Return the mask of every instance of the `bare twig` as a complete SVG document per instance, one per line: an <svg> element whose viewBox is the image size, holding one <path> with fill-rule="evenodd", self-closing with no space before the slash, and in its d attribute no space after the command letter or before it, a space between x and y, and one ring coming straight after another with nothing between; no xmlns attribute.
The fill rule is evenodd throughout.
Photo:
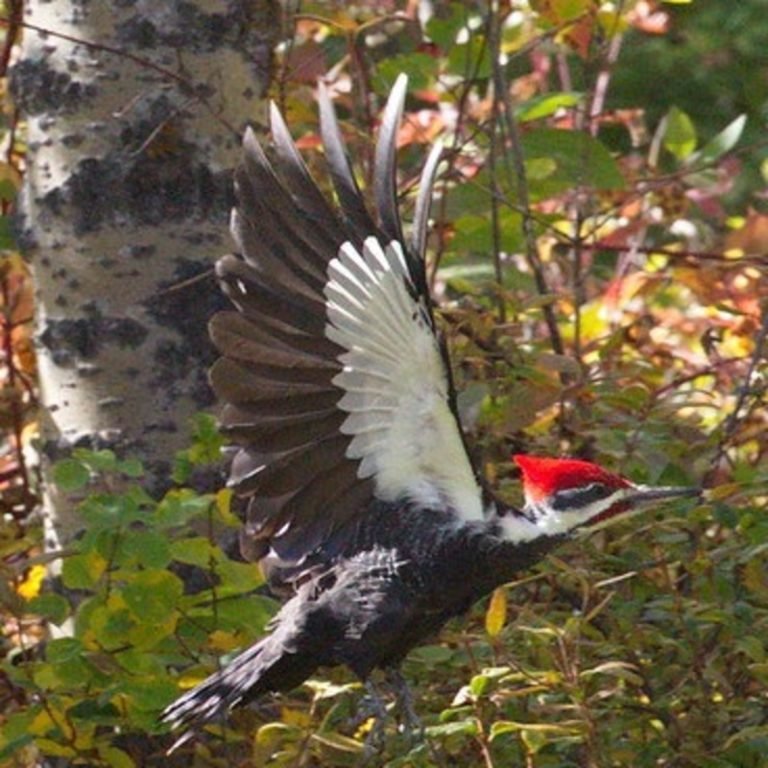
<svg viewBox="0 0 768 768"><path fill-rule="evenodd" d="M490 148L488 164L491 188L491 217L494 271L496 282L498 286L497 303L498 320L502 324L506 323L506 303L503 293L503 272L501 260L501 245L499 211L499 207L501 195L496 172L499 147L499 98L494 98L492 102L492 112L490 128ZM494 69L499 68L500 50L499 19L497 13L489 15L488 32L488 40Z"/></svg>
<svg viewBox="0 0 768 768"><path fill-rule="evenodd" d="M0 77L6 77L13 49L18 42L20 30L23 25L23 0L9 0L6 4L8 11L8 17L3 20L7 28L7 32L2 49L0 52Z"/></svg>
<svg viewBox="0 0 768 768"><path fill-rule="evenodd" d="M494 91L494 97L500 104L502 108L500 115L508 140L513 171L510 181L515 190L522 217L522 226L524 238L526 259L533 274L537 290L542 295L549 293L542 264L538 253L534 223L534 218L531 211L529 192L520 132L514 114L509 87L504 69L497 55L492 63ZM555 353L560 355L564 354L564 347L552 305L547 304L542 309L552 348ZM491 12L489 22L489 29L501 23L498 1L491 2Z"/></svg>
<svg viewBox="0 0 768 768"><path fill-rule="evenodd" d="M3 311L0 317L0 344L2 344L2 353L7 373L7 388L10 393L11 427L11 443L16 466L14 474L21 485L22 509L11 509L15 520L23 519L31 512L34 496L31 489L29 473L24 453L23 431L25 424L24 414L19 387L19 374L14 357L12 331L15 325L12 321L12 314L17 298L11 291L9 280L4 277L0 281L0 293Z"/></svg>
<svg viewBox="0 0 768 768"><path fill-rule="evenodd" d="M768 300L762 306L762 321L754 345L754 349L743 381L737 392L736 402L733 409L723 421L721 433L714 456L710 464L710 475L714 474L721 461L725 457L728 446L742 418L746 418L754 407L764 391L756 392L751 383L759 364L766 356L766 342L768 338ZM745 409L751 396L755 396L753 403Z"/></svg>

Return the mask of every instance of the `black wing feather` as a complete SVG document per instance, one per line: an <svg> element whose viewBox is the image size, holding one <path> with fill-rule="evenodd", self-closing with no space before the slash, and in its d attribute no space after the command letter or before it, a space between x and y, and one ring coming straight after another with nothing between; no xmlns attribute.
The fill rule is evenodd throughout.
<svg viewBox="0 0 768 768"><path fill-rule="evenodd" d="M304 563L342 552L382 487L392 498L406 492L410 477L392 478L400 447L389 443L385 457L375 453L389 433L409 428L409 410L423 407L409 401L422 396L411 380L425 369L424 391L445 401L432 420L442 425L434 440L454 444L447 465L469 461L455 450L463 450L456 423L445 425L453 398L434 334L421 254L426 235L429 189L422 189L417 206L417 220L411 242L419 251L407 249L397 208L395 169L397 131L405 97L406 81L401 77L393 89L383 119L376 152L374 192L377 217L370 215L353 173L327 92L320 87L321 128L327 164L338 202L337 211L313 180L275 106L270 111L275 154L269 158L251 130L245 133L243 164L236 174L237 207L232 218L233 235L243 258L227 255L216 264L219 282L238 310L220 313L211 321L211 335L222 356L210 372L212 386L224 405L222 431L238 447L230 470L230 484L237 495L249 500L242 546L248 558L265 559L274 583L294 578ZM438 160L433 152L421 181L431 188ZM431 481L429 468L416 485ZM410 383L399 391L401 373ZM378 472L389 473L383 486Z"/></svg>
<svg viewBox="0 0 768 768"><path fill-rule="evenodd" d="M407 82L404 78L399 78L393 87L383 116L379 134L379 140L376 147L374 169L374 193L377 210L381 219L381 228L388 239L404 243L397 202L396 185L396 169L395 165L397 144L397 134L404 106Z"/></svg>
<svg viewBox="0 0 768 768"><path fill-rule="evenodd" d="M331 178L338 198L342 213L354 237L352 240L358 248L366 238L378 230L367 209L347 156L335 112L326 87L320 82L318 93L319 97L320 125L322 140Z"/></svg>

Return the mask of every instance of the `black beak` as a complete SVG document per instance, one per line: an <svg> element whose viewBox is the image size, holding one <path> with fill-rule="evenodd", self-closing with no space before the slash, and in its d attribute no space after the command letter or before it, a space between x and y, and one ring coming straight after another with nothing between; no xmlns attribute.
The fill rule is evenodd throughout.
<svg viewBox="0 0 768 768"><path fill-rule="evenodd" d="M704 490L694 487L652 486L634 485L627 493L623 500L632 505L637 505L669 499L683 497L693 497L700 496Z"/></svg>

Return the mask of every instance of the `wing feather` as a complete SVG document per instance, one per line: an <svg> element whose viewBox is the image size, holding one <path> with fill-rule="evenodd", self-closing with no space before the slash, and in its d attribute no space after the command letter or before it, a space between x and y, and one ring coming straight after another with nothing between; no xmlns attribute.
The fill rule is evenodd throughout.
<svg viewBox="0 0 768 768"><path fill-rule="evenodd" d="M351 258L350 248L342 249L329 266L330 279L325 291L329 302L327 336L346 351L339 358L344 366L333 382L346 393L337 407L346 410L345 399L349 393L358 393L355 409L341 424L341 432L353 436L346 455L362 460L360 474L375 477L377 496L390 502L405 496L420 504L449 504L466 520L481 519L483 514L479 490L462 442L458 425L452 411L452 391L440 347L424 297L415 298L409 289L411 281L400 243L393 241L383 248L375 238L368 238L359 257L367 266L358 273L367 281L364 287L369 297L365 305L346 308L343 313L333 302L338 265ZM394 404L386 419L381 419L380 402L389 397Z"/></svg>
<svg viewBox="0 0 768 768"><path fill-rule="evenodd" d="M348 159L334 110L327 90L321 81L319 85L319 101L321 135L330 173L343 215L353 235L349 238L356 244L361 243L376 227L364 203L363 198Z"/></svg>
<svg viewBox="0 0 768 768"><path fill-rule="evenodd" d="M481 496L458 425L450 376L434 326L421 258L427 224L429 189L421 189L411 241L420 251L407 251L397 207L395 164L398 127L405 99L406 81L402 76L395 84L382 121L375 159L376 218L369 213L349 162L327 91L320 87L321 134L338 206L333 205L313 180L276 106L270 107L274 154L270 159L251 130L244 137L243 164L236 174L237 209L232 213L232 231L241 256L226 256L217 263L217 277L237 310L220 313L211 322L211 335L222 356L209 372L213 388L225 404L221 417L223 432L237 447L230 471L230 486L249 503L242 539L245 554L265 561L274 581L289 580L306 565L347 552L372 505L411 503L452 508L458 519L471 520L482 517ZM438 159L432 152L422 179L431 187Z"/></svg>

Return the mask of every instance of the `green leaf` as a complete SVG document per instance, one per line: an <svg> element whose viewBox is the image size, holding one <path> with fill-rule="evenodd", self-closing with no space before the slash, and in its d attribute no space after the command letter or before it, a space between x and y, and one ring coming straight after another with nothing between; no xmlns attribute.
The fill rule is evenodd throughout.
<svg viewBox="0 0 768 768"><path fill-rule="evenodd" d="M478 215L469 214L458 218L454 221L455 234L450 245L451 250L462 253L475 253L487 256L493 249L493 234L490 214ZM518 251L522 243L522 216L516 211L505 209L500 212L499 219L499 243L501 250L509 253Z"/></svg>
<svg viewBox="0 0 768 768"><path fill-rule="evenodd" d="M73 659L77 659L81 657L84 651L81 640L74 638L58 638L49 641L46 647L46 657L49 662L62 662Z"/></svg>
<svg viewBox="0 0 768 768"><path fill-rule="evenodd" d="M112 768L135 768L136 764L132 757L124 751L114 746L100 744L98 748L99 755L106 764Z"/></svg>
<svg viewBox="0 0 768 768"><path fill-rule="evenodd" d="M112 471L116 468L117 460L116 454L112 450L106 449L98 451L80 448L73 451L73 457L90 467L95 472L107 472Z"/></svg>
<svg viewBox="0 0 768 768"><path fill-rule="evenodd" d="M0 250L10 251L15 249L17 246L15 239L15 231L10 216L0 216Z"/></svg>
<svg viewBox="0 0 768 768"><path fill-rule="evenodd" d="M122 690L130 697L132 706L138 709L150 712L157 712L159 707L175 698L178 694L178 690L171 680L167 678L159 679L155 676L148 676L140 679L129 679L122 686Z"/></svg>
<svg viewBox="0 0 768 768"><path fill-rule="evenodd" d="M216 616L219 628L225 630L244 630L254 637L263 634L265 627L275 614L276 604L274 600L266 597L248 595L250 596L233 599L220 599L216 606ZM205 610L212 610L208 605Z"/></svg>
<svg viewBox="0 0 768 768"><path fill-rule="evenodd" d="M193 444L185 453L193 465L217 464L221 458L221 449L224 441L215 418L209 413L198 413L193 420Z"/></svg>
<svg viewBox="0 0 768 768"><path fill-rule="evenodd" d="M747 121L747 116L743 114L734 120L724 129L709 141L700 151L693 154L688 158L688 163L691 164L697 163L710 164L716 161L734 147L740 139Z"/></svg>
<svg viewBox="0 0 768 768"><path fill-rule="evenodd" d="M199 495L188 489L170 490L158 505L152 520L154 524L161 528L176 527L189 522L195 518L208 514L215 500L209 495Z"/></svg>
<svg viewBox="0 0 768 768"><path fill-rule="evenodd" d="M90 471L83 463L73 458L66 458L55 463L52 470L52 474L54 482L63 492L70 492L79 490L87 485L90 479Z"/></svg>
<svg viewBox="0 0 768 768"><path fill-rule="evenodd" d="M141 478L144 474L144 467L142 462L137 458L128 458L117 463L117 470L128 477L135 478Z"/></svg>
<svg viewBox="0 0 768 768"><path fill-rule="evenodd" d="M540 95L518 105L514 112L519 122L527 122L548 117L561 109L577 106L583 100L583 94L576 92L556 92Z"/></svg>
<svg viewBox="0 0 768 768"><path fill-rule="evenodd" d="M125 646L129 632L135 628L137 621L121 599L113 596L106 602L99 602L88 612L87 621L79 621L80 626L85 624L90 635L94 637L105 648Z"/></svg>
<svg viewBox="0 0 768 768"><path fill-rule="evenodd" d="M450 660L453 655L451 649L438 645L429 645L415 648L408 656L409 661L423 664L430 667L442 664Z"/></svg>
<svg viewBox="0 0 768 768"><path fill-rule="evenodd" d="M425 53L415 52L411 53L394 55L386 59L379 64L377 72L381 92L388 93L400 73L405 73L409 79L408 87L410 91L419 90L424 90L432 86L438 73L439 59Z"/></svg>
<svg viewBox="0 0 768 768"><path fill-rule="evenodd" d="M486 674L480 674L472 677L469 686L469 690L474 697L480 697L488 690L491 680Z"/></svg>
<svg viewBox="0 0 768 768"><path fill-rule="evenodd" d="M2 747L0 750L0 760L4 761L15 756L18 758L22 749L33 741L35 737L31 734L26 733L11 739L3 738L2 743ZM14 763L8 763L9 766L16 762L14 759Z"/></svg>
<svg viewBox="0 0 768 768"><path fill-rule="evenodd" d="M212 561L219 560L220 550L211 543L207 537L193 537L172 542L170 546L170 552L174 560L180 562L198 566L202 568L206 568L210 567Z"/></svg>
<svg viewBox="0 0 768 768"><path fill-rule="evenodd" d="M84 650L80 641L74 638L60 638L50 642L46 649L46 662L35 665L33 672L35 682L39 687L54 690L62 686L85 685L92 679L94 670L85 662Z"/></svg>
<svg viewBox="0 0 768 768"><path fill-rule="evenodd" d="M489 46L484 36L475 30L470 36L468 42L454 45L449 51L447 69L450 74L458 75L467 79L486 79L490 77L492 72L492 63Z"/></svg>
<svg viewBox="0 0 768 768"><path fill-rule="evenodd" d="M616 162L603 144L585 132L541 128L524 135L522 142L526 167L531 173L529 180L529 191L532 199L539 200L554 196L575 187L588 186L597 189L619 189L625 186L624 178Z"/></svg>
<svg viewBox="0 0 768 768"><path fill-rule="evenodd" d="M472 736L478 734L478 725L475 719L451 722L430 726L425 729L427 736L432 737L443 737L457 735L468 735Z"/></svg>
<svg viewBox="0 0 768 768"><path fill-rule="evenodd" d="M106 570L107 562L98 552L93 551L85 553L73 555L64 559L62 567L62 580L65 586L71 589L92 589L97 583Z"/></svg>
<svg viewBox="0 0 768 768"><path fill-rule="evenodd" d="M460 30L466 26L470 9L460 3L451 3L447 14L443 8L440 14L435 14L428 20L425 30L428 37L445 51L449 51L455 44Z"/></svg>
<svg viewBox="0 0 768 768"><path fill-rule="evenodd" d="M509 721L497 721L491 725L490 736L491 740L502 734L524 732L532 733L549 734L557 736L564 736L573 735L578 732L578 728L574 726L566 726L549 723L528 723Z"/></svg>
<svg viewBox="0 0 768 768"><path fill-rule="evenodd" d="M173 574L162 570L149 570L138 573L123 590L122 595L128 607L137 619L144 623L163 621L171 614L175 612L177 602L183 593L183 585L180 579Z"/></svg>
<svg viewBox="0 0 768 768"><path fill-rule="evenodd" d="M171 561L171 549L167 538L157 533L149 531L128 531L123 534L121 546L122 552L134 558L137 563L149 568L164 568Z"/></svg>
<svg viewBox="0 0 768 768"><path fill-rule="evenodd" d="M766 650L761 639L753 635L749 635L737 640L733 648L747 655L753 662L761 663L765 661L766 657Z"/></svg>
<svg viewBox="0 0 768 768"><path fill-rule="evenodd" d="M69 716L95 723L110 725L114 723L120 717L120 712L113 703L96 698L88 698L80 701L66 711Z"/></svg>
<svg viewBox="0 0 768 768"><path fill-rule="evenodd" d="M672 106L663 119L663 146L680 161L684 160L696 149L697 137L695 127L689 116L684 112L675 106Z"/></svg>
<svg viewBox="0 0 768 768"><path fill-rule="evenodd" d="M482 169L471 181L460 184L448 192L447 199L446 212L450 220L454 220L462 216L470 214L487 214L490 208L490 184L489 175L486 169Z"/></svg>
<svg viewBox="0 0 768 768"><path fill-rule="evenodd" d="M172 479L174 483L181 485L188 482L194 469L194 465L187 455L182 451L175 456L172 473Z"/></svg>
<svg viewBox="0 0 768 768"><path fill-rule="evenodd" d="M80 507L80 513L83 519L88 522L88 532L92 533L97 529L103 529L113 532L122 527L145 519L145 513L139 506L135 498L128 494L92 494L86 498Z"/></svg>
<svg viewBox="0 0 768 768"><path fill-rule="evenodd" d="M18 192L17 184L10 178L3 178L0 182L0 199L9 202L14 202ZM10 217L3 217L7 221Z"/></svg>
<svg viewBox="0 0 768 768"><path fill-rule="evenodd" d="M238 591L242 591L251 590L263 583L263 574L259 565L255 563L246 563L234 561L228 558L223 558L217 563L216 570L222 581L222 588L232 588Z"/></svg>
<svg viewBox="0 0 768 768"><path fill-rule="evenodd" d="M34 598L27 603L27 610L31 613L45 618L49 620L54 624L59 625L69 616L70 606L67 600L59 594L46 594L42 594Z"/></svg>

